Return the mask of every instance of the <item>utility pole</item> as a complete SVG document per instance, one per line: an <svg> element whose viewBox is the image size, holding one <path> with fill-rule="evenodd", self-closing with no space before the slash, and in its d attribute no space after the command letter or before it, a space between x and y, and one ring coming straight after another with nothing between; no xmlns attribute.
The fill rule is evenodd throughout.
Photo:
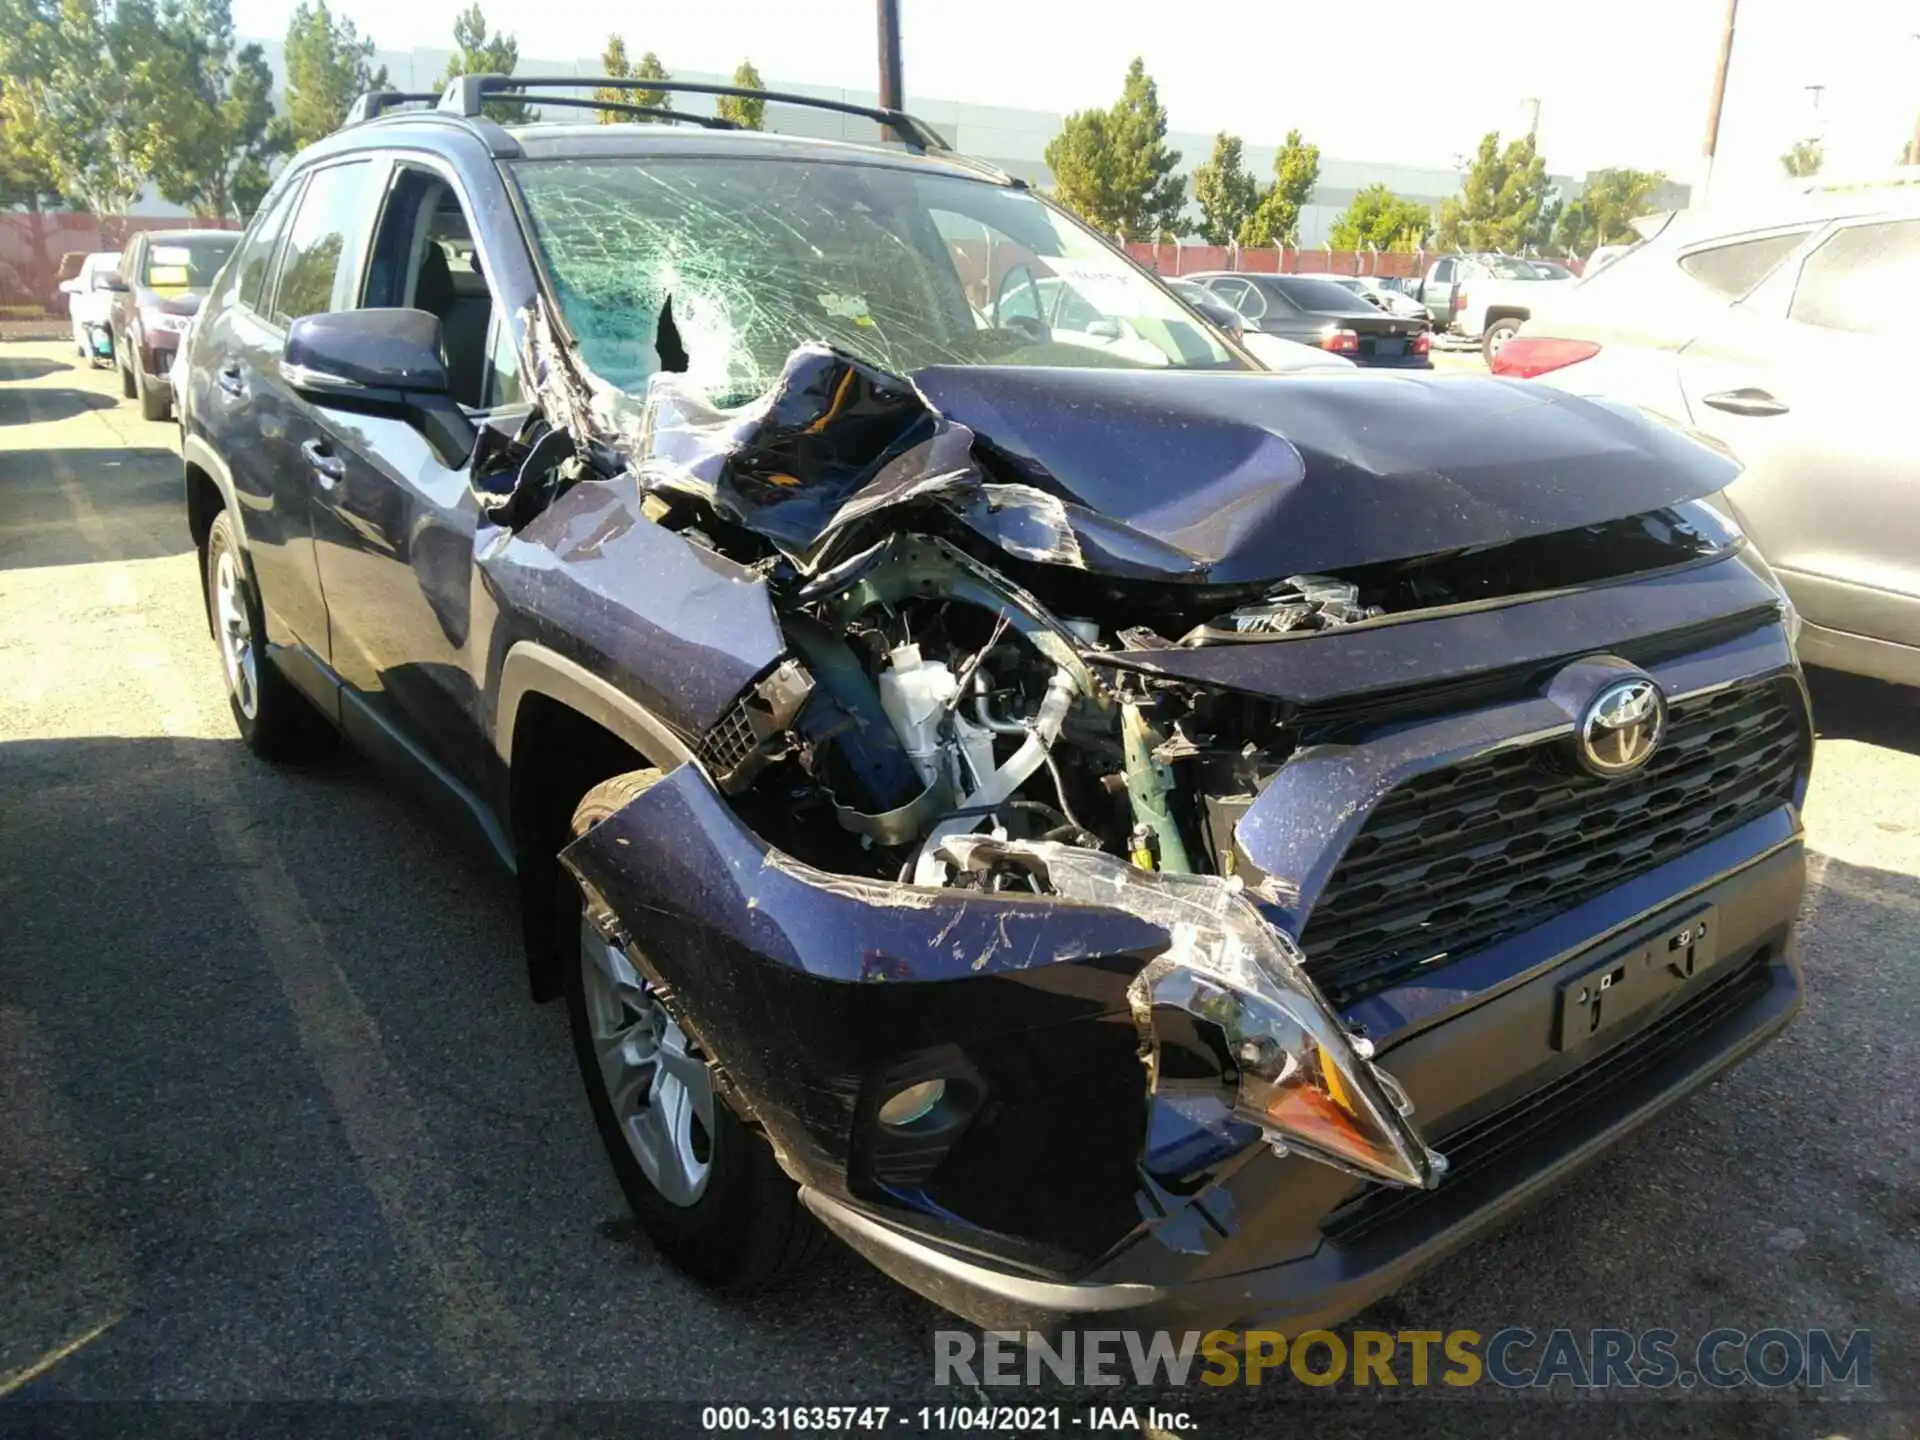
<svg viewBox="0 0 1920 1440"><path fill-rule="evenodd" d="M1526 133L1529 138L1537 138L1537 133L1540 116L1541 102L1538 98L1529 98L1522 103L1528 118Z"/></svg>
<svg viewBox="0 0 1920 1440"><path fill-rule="evenodd" d="M1724 95L1734 40L1739 0L1728 0L1725 22L1711 98L1707 130L1703 151L1703 167L1700 199L1704 201L1711 182L1717 148Z"/></svg>
<svg viewBox="0 0 1920 1440"><path fill-rule="evenodd" d="M879 80L879 104L883 109L903 109L903 83L898 0L877 0Z"/></svg>

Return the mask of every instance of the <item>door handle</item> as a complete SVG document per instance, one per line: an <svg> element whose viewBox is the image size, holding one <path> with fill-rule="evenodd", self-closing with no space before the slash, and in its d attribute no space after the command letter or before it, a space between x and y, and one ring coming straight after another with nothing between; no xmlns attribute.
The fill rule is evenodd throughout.
<svg viewBox="0 0 1920 1440"><path fill-rule="evenodd" d="M1734 390L1718 392L1704 396L1702 403L1722 411L1743 416L1762 417L1787 413L1790 407L1762 389L1748 387Z"/></svg>
<svg viewBox="0 0 1920 1440"><path fill-rule="evenodd" d="M238 365L230 364L219 369L216 373L216 382L224 393L235 398L244 397L247 392L246 382Z"/></svg>
<svg viewBox="0 0 1920 1440"><path fill-rule="evenodd" d="M329 489L344 475L345 465L343 460L329 451L321 440L309 439L301 445L302 454L318 477L323 488Z"/></svg>

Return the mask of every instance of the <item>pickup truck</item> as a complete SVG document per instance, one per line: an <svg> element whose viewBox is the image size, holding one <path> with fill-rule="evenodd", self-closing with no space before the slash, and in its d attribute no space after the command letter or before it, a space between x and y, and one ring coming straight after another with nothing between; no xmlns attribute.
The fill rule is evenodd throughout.
<svg viewBox="0 0 1920 1440"><path fill-rule="evenodd" d="M1511 257L1491 254L1456 254L1440 256L1429 268L1417 296L1426 307L1437 331L1479 340L1489 365L1503 343L1517 332L1539 300L1574 283L1574 279L1550 280L1528 262Z"/></svg>

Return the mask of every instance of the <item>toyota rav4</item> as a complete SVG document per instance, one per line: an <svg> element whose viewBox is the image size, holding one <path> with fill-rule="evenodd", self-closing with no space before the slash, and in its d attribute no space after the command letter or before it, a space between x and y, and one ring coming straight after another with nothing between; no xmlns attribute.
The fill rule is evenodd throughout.
<svg viewBox="0 0 1920 1440"><path fill-rule="evenodd" d="M264 756L291 756L340 732L430 797L516 877L533 995L564 999L593 1117L629 1200L662 1253L710 1285L741 1290L790 1271L828 1230L940 1305L992 1326L1295 1324L1344 1316L1513 1212L1782 1029L1800 1003L1794 947L1811 730L1783 592L1715 499L1737 469L1723 453L1660 421L1539 386L1409 374L1269 375L1113 247L1018 181L954 154L910 116L797 99L884 136L857 142L735 132L717 117L579 100L667 124L494 124L502 77L466 76L420 110L380 96L285 169L203 309L182 386L187 513L238 730ZM556 107L579 81L514 80L512 99Z"/></svg>

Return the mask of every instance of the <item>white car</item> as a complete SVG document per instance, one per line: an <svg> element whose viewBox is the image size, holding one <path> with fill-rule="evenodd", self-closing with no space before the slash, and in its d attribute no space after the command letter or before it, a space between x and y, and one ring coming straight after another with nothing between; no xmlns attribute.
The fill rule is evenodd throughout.
<svg viewBox="0 0 1920 1440"><path fill-rule="evenodd" d="M1380 307L1390 314L1415 318L1427 316L1426 307L1409 295L1383 285L1377 276L1338 276L1329 274L1323 277Z"/></svg>
<svg viewBox="0 0 1920 1440"><path fill-rule="evenodd" d="M1920 290L1920 195L1890 189L1783 199L1755 212L1682 212L1576 287L1559 291L1493 359L1494 373L1539 380L1576 393L1621 398L1699 430L1728 447L1746 466L1724 498L1780 579L1803 619L1799 654L1808 662L1920 686L1920 457L1908 409L1914 394L1912 327L1903 298Z"/></svg>
<svg viewBox="0 0 1920 1440"><path fill-rule="evenodd" d="M105 323L109 317L114 293L107 287L107 278L115 274L121 257L119 252L96 252L86 256L76 277L59 283L59 290L68 297L68 306L75 348L81 356L91 358L92 352L87 342L85 327L88 323Z"/></svg>

